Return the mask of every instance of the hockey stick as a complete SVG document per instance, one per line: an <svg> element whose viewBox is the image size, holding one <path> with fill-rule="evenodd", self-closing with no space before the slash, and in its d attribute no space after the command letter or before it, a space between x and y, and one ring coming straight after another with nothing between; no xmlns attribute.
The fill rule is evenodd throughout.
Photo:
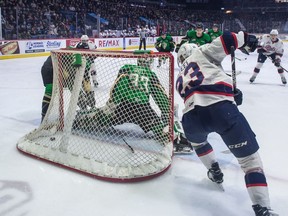
<svg viewBox="0 0 288 216"><path fill-rule="evenodd" d="M189 24L194 28L196 28L196 24L189 21L189 20L185 20L183 21Z"/></svg>
<svg viewBox="0 0 288 216"><path fill-rule="evenodd" d="M124 138L122 138L122 139L127 146L128 146L132 153L134 153L134 150L131 146L131 144L130 146Z"/></svg>
<svg viewBox="0 0 288 216"><path fill-rule="evenodd" d="M288 73L288 70L283 67L280 65L280 66L284 71Z"/></svg>
<svg viewBox="0 0 288 216"><path fill-rule="evenodd" d="M232 75L230 71L225 71L225 74L231 77ZM242 73L242 71L238 70L240 71L236 71L236 76Z"/></svg>
<svg viewBox="0 0 288 216"><path fill-rule="evenodd" d="M232 76L232 81L234 92L235 94L237 85L236 78L236 73L235 58L235 50L234 46L231 46L231 61L232 71L231 78Z"/></svg>
<svg viewBox="0 0 288 216"><path fill-rule="evenodd" d="M280 65L279 67L283 69L284 71L288 73L288 70L283 67ZM272 62L272 64L274 60L273 60L271 56L265 55L265 56L269 58Z"/></svg>
<svg viewBox="0 0 288 216"><path fill-rule="evenodd" d="M135 152L132 146L128 144L128 143L124 138L122 133L120 133L120 136L121 138L131 151L132 153L136 153ZM114 127L113 125L112 127L111 127L113 131L117 134L119 134L119 133Z"/></svg>

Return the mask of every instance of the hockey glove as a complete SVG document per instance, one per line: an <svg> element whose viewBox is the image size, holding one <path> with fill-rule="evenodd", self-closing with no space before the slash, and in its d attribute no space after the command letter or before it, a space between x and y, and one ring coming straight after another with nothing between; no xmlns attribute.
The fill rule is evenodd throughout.
<svg viewBox="0 0 288 216"><path fill-rule="evenodd" d="M260 47L258 48L257 49L257 53L262 54L267 51L261 47Z"/></svg>
<svg viewBox="0 0 288 216"><path fill-rule="evenodd" d="M256 49L258 45L258 40L255 35L251 35L246 33L245 31L244 34L244 40L245 42L243 46L239 48L239 50L248 55L250 54L248 53L254 52Z"/></svg>
<svg viewBox="0 0 288 216"><path fill-rule="evenodd" d="M243 94L241 90L237 88L236 88L234 92L234 101L235 101L237 105L241 105L243 100Z"/></svg>
<svg viewBox="0 0 288 216"><path fill-rule="evenodd" d="M161 43L160 42L156 42L155 45L154 45L158 52L159 51L160 53L161 47Z"/></svg>
<svg viewBox="0 0 288 216"><path fill-rule="evenodd" d="M281 59L279 58L277 58L273 61L275 62L273 62L276 67L280 67L280 65Z"/></svg>
<svg viewBox="0 0 288 216"><path fill-rule="evenodd" d="M177 44L176 43L176 47L175 51L177 54L180 48L183 44L188 42L188 39L184 37L185 38L182 38L181 42Z"/></svg>

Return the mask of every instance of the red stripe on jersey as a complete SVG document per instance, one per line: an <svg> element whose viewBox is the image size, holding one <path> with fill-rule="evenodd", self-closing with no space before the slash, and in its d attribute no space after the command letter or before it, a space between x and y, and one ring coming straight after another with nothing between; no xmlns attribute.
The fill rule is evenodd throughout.
<svg viewBox="0 0 288 216"><path fill-rule="evenodd" d="M233 39L234 37L235 45L235 49L239 48L238 47L238 41L235 33L232 33Z"/></svg>
<svg viewBox="0 0 288 216"><path fill-rule="evenodd" d="M226 55L230 54L229 53L225 45L225 43L223 37L220 37L222 45L222 46L224 49Z"/></svg>
<svg viewBox="0 0 288 216"><path fill-rule="evenodd" d="M210 150L205 152L201 154L197 154L198 156L199 157L204 156L212 152L213 150L214 149L210 149Z"/></svg>
<svg viewBox="0 0 288 216"><path fill-rule="evenodd" d="M232 88L232 85L229 84L225 82L221 81L220 82L216 82L215 84L219 84L227 86L231 88Z"/></svg>
<svg viewBox="0 0 288 216"><path fill-rule="evenodd" d="M247 184L246 186L247 188L252 187L256 187L260 186L263 187L261 186L266 187L267 187L267 183L257 183L253 184Z"/></svg>

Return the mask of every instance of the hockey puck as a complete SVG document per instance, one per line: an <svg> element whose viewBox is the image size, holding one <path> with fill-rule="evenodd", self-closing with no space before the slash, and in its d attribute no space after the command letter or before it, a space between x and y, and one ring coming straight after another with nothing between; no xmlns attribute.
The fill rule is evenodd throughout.
<svg viewBox="0 0 288 216"><path fill-rule="evenodd" d="M55 137L51 137L50 140L51 141L55 141Z"/></svg>

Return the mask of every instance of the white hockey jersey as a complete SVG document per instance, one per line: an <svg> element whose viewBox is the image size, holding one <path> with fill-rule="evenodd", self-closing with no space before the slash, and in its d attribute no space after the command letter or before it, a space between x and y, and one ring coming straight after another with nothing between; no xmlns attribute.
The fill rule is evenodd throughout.
<svg viewBox="0 0 288 216"><path fill-rule="evenodd" d="M184 69L179 74L176 81L176 88L181 97L184 99L185 107L183 111L183 114L195 108L195 106L208 106L215 103L226 100L234 102L234 97L232 79L224 71L221 65L221 63L226 56L230 53L232 45L236 48L241 47L244 43L244 33L240 32L237 34L229 32L225 32L223 35L215 39L212 43L203 45L193 52L183 63Z"/></svg>
<svg viewBox="0 0 288 216"><path fill-rule="evenodd" d="M274 53L279 56L282 57L282 56L284 52L284 46L282 40L278 38L277 39L276 41L272 41L270 36L269 34L265 34L259 38L259 45L258 49L261 48L265 50L266 52L262 53L265 55L270 55Z"/></svg>
<svg viewBox="0 0 288 216"><path fill-rule="evenodd" d="M97 49L97 46L92 41L88 41L88 43L83 44L81 41L77 43L74 47L75 48L82 49L86 49L93 50Z"/></svg>

